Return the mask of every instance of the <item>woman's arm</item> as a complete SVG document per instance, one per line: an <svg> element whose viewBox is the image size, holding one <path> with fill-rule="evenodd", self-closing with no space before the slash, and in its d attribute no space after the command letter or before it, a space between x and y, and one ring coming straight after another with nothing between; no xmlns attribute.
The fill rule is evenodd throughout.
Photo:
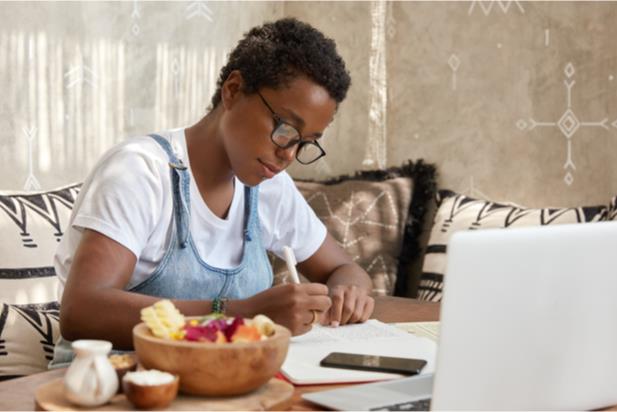
<svg viewBox="0 0 617 412"><path fill-rule="evenodd" d="M329 286L332 305L329 311L322 318L322 323L336 326L340 324L363 322L369 318L374 308L374 301L370 294L372 290L372 281L366 272L350 258L348 254L340 247L332 236L328 233L320 248L309 258L298 265L301 272L311 281L325 283Z"/></svg>
<svg viewBox="0 0 617 412"><path fill-rule="evenodd" d="M154 303L162 298L133 293L123 290L131 278L136 262L136 256L125 247L108 237L96 231L85 229L74 256L63 294L60 313L60 326L62 336L68 340L85 339L103 339L111 341L115 349L132 349L132 329L140 320L141 309ZM226 315L249 317L262 313L290 329L295 336L309 330L312 317L312 310L325 311L329 308L331 303L326 286L316 284L304 285L279 285L247 299L228 301ZM208 300L172 300L181 312L188 316L200 316L211 312L212 302Z"/></svg>
<svg viewBox="0 0 617 412"><path fill-rule="evenodd" d="M62 298L60 314L60 325L62 336L68 340L83 339L105 339L111 341L116 349L132 348L132 327L140 321L140 310L161 299L122 290L130 279L136 263L136 256L125 247L108 237L96 231L85 229L73 259ZM174 301L181 312L187 315L202 315L210 311L211 301Z"/></svg>

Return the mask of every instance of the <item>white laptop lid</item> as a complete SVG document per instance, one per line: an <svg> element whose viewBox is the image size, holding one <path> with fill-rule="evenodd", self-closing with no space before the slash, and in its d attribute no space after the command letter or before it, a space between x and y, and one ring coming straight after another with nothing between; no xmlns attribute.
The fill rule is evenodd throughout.
<svg viewBox="0 0 617 412"><path fill-rule="evenodd" d="M432 409L548 410L591 409L617 404L617 222L458 232L453 236L448 247L448 262L441 313L441 329L432 405Z"/></svg>

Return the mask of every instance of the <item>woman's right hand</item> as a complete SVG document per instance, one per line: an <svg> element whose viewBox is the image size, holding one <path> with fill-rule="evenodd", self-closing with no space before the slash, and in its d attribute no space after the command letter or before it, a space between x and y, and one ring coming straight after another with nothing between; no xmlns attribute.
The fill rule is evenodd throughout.
<svg viewBox="0 0 617 412"><path fill-rule="evenodd" d="M304 284L283 284L272 287L245 300L247 313L258 314L263 314L271 318L274 322L282 325L290 329L292 335L299 335L308 332L312 327L315 315L318 319L331 307L328 286L318 283L306 283Z"/></svg>

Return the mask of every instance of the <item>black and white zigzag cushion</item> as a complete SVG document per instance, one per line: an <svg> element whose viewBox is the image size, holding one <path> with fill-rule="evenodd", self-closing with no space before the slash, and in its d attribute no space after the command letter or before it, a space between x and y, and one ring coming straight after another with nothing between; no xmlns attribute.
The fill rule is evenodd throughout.
<svg viewBox="0 0 617 412"><path fill-rule="evenodd" d="M18 305L0 304L0 380L22 376L47 370L47 366L53 355L54 344L59 337L59 306L57 302L43 304Z"/></svg>
<svg viewBox="0 0 617 412"><path fill-rule="evenodd" d="M568 208L526 208L512 204L498 203L487 200L475 199L447 190L441 190L437 196L438 207L425 255L418 293L418 298L422 300L435 301L440 301L444 276L446 269L446 255L448 242L453 233L462 230L475 230L489 228L503 228L542 225L595 222L607 220L608 209L605 205Z"/></svg>
<svg viewBox="0 0 617 412"><path fill-rule="evenodd" d="M615 221L617 220L617 196L616 196L611 199L611 201L608 213L608 220Z"/></svg>
<svg viewBox="0 0 617 412"><path fill-rule="evenodd" d="M68 221L81 184L72 184L55 190L40 192L0 192L0 303L10 303L21 304L51 302L57 300L57 281L53 267L53 256Z"/></svg>

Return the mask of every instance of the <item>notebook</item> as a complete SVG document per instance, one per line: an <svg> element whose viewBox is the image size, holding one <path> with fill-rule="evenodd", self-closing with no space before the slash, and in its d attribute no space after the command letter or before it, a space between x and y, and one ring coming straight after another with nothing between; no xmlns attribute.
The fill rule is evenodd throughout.
<svg viewBox="0 0 617 412"><path fill-rule="evenodd" d="M362 324L347 325L336 328L317 325L306 334L292 338L287 356L281 370L284 376L295 385L378 381L402 377L398 374L360 371L348 369L328 368L319 366L320 361L331 352L339 352L399 357L417 358L426 360L427 364L423 370L423 374L433 372L436 353L436 343L430 338L411 334L405 331L376 320L372 319Z"/></svg>

